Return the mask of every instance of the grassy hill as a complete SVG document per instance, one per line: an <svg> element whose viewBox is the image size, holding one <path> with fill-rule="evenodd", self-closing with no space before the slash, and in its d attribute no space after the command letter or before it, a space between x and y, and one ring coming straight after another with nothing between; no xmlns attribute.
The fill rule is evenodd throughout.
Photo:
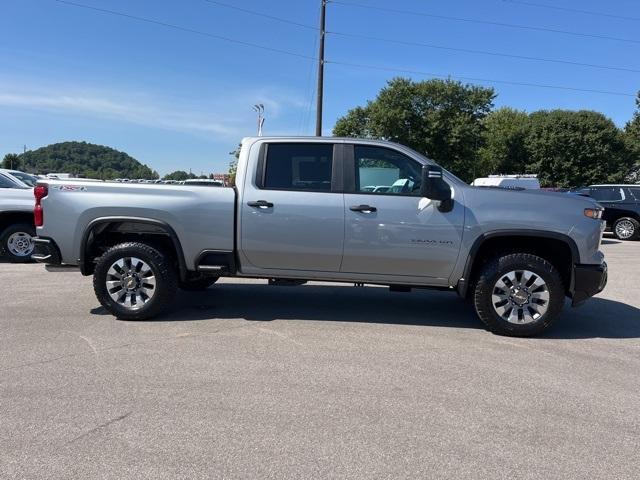
<svg viewBox="0 0 640 480"><path fill-rule="evenodd" d="M157 173L127 154L109 147L83 142L72 141L53 144L31 151L19 155L21 165L23 170L33 173L41 174L52 173L69 173L75 176L83 176L87 178L105 179L124 178L136 178L155 179L159 177Z"/></svg>

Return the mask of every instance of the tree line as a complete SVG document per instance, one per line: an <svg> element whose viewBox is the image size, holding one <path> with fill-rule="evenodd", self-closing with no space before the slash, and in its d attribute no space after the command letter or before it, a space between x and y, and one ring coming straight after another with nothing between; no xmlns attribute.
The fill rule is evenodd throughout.
<svg viewBox="0 0 640 480"><path fill-rule="evenodd" d="M624 128L618 128L613 121L601 113L587 110L542 110L530 113L506 107L494 109L495 92L493 88L466 84L457 81L435 79L417 82L404 78L394 78L382 89L375 99L351 110L337 121L333 131L336 136L383 139L401 143L431 158L466 181L492 174L537 174L543 186L562 187L574 187L598 183L640 182L640 92L636 101L636 111Z"/></svg>
<svg viewBox="0 0 640 480"><path fill-rule="evenodd" d="M145 179L159 179L158 173L127 154L109 147L83 142L70 141L53 144L20 154L6 154L2 163L3 168L11 168L36 174L59 173L68 173L76 177L92 178L107 180L118 178Z"/></svg>
<svg viewBox="0 0 640 480"><path fill-rule="evenodd" d="M118 178L141 179L160 179L158 173L129 155L109 147L83 142L63 142L50 145L20 154L10 153L5 155L1 164L2 168L24 171L35 174L60 173L68 173L75 177L109 180ZM163 180L170 180L183 181L189 179L207 179L208 175L197 175L182 170L178 170L164 175Z"/></svg>

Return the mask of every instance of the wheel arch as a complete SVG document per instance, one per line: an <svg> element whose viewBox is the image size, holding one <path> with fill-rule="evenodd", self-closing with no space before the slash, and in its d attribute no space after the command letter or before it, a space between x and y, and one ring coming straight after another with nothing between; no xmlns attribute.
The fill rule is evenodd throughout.
<svg viewBox="0 0 640 480"><path fill-rule="evenodd" d="M616 209L611 212L609 221L612 227L619 219L625 218L631 218L635 220L640 222L640 212L634 210L626 209Z"/></svg>
<svg viewBox="0 0 640 480"><path fill-rule="evenodd" d="M484 233L475 240L471 248L465 265L462 279L458 283L458 292L461 296L466 298L470 291L470 287L479 270L488 258L500 252L508 252L513 253L518 252L535 254L549 261L560 271L566 291L569 294L572 287L572 267L580 262L579 250L574 240L567 235L556 232L537 230L498 230Z"/></svg>
<svg viewBox="0 0 640 480"><path fill-rule="evenodd" d="M162 245L165 252L169 247L176 260L180 278L184 280L187 276L187 269L184 254L181 243L174 229L166 222L154 219L135 217L116 216L112 217L102 217L92 220L85 229L81 239L78 263L82 275L92 275L95 266L91 258L93 254L97 253L101 244L108 236L119 237L124 241L130 241L147 242L152 245Z"/></svg>
<svg viewBox="0 0 640 480"><path fill-rule="evenodd" d="M3 212L0 212L0 233L10 226L17 223L25 223L29 224L33 226L34 222L33 211L7 211Z"/></svg>

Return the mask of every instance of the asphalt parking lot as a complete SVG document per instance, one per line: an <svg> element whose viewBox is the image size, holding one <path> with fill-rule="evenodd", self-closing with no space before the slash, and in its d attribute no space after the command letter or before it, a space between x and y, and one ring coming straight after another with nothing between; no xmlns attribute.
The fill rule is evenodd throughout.
<svg viewBox="0 0 640 480"><path fill-rule="evenodd" d="M104 312L93 295L91 280L73 271L49 273L40 265L0 264L0 478L363 478L549 479L558 478L637 479L640 468L640 242L619 242L609 237L603 247L611 270L608 288L581 308L565 310L555 327L540 339L515 339L495 336L484 330L468 305L447 292L392 293L378 287L359 288L320 284L297 287L272 287L258 281L225 281L202 293L181 293L175 308L160 320L141 322L118 321Z"/></svg>

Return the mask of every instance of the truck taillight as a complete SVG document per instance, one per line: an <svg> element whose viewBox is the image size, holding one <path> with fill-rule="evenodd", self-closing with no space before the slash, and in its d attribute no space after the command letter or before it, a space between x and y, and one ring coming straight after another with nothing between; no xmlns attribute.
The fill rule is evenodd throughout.
<svg viewBox="0 0 640 480"><path fill-rule="evenodd" d="M34 211L34 220L35 226L43 226L43 211L41 203L42 199L47 196L48 192L48 185L36 185L34 189L35 202Z"/></svg>

